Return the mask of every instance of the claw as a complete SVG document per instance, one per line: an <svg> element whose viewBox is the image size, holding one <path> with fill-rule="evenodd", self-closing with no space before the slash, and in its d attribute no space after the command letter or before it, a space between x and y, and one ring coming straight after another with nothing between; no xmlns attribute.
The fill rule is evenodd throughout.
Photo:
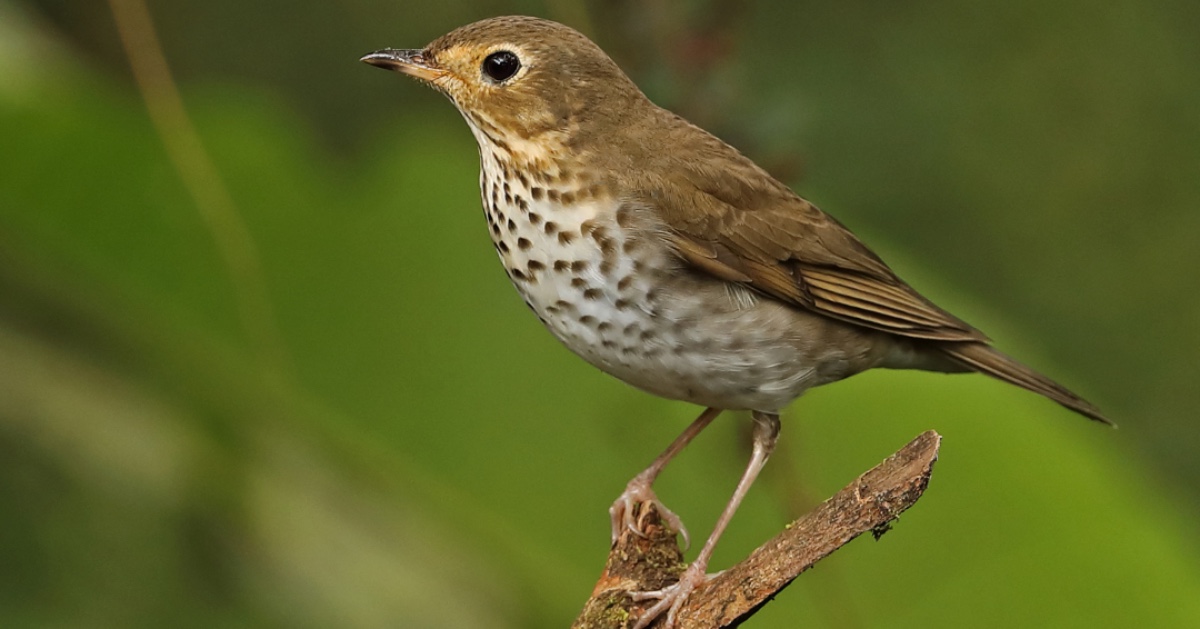
<svg viewBox="0 0 1200 629"><path fill-rule="evenodd" d="M630 595L635 601L658 600L656 604L644 611L632 629L646 629L651 623L665 612L667 616L657 629L673 629L679 611L695 589L707 582L710 577L705 574L705 566L698 562L694 562L682 573L678 582L660 590L634 593Z"/></svg>
<svg viewBox="0 0 1200 629"><path fill-rule="evenodd" d="M679 533L683 539L683 547L685 551L690 545L690 535L679 517L659 500L648 481L639 475L628 484L625 490L614 502L609 510L611 521L611 541L615 543L621 532L626 529L640 537L646 537L646 526L645 519L650 510L645 508L638 509L638 504L648 504L654 507L669 530Z"/></svg>
<svg viewBox="0 0 1200 629"><path fill-rule="evenodd" d="M665 611L667 615L659 629L673 629L679 611L694 590L707 581L706 570L716 544L753 481L758 475L773 449L778 436L779 420L777 414L756 412L752 416L754 420L754 439L751 458L734 492L697 557L684 571L676 584L660 590L636 593L631 596L636 601L657 599L658 602L645 611L634 625L634 629L644 629ZM642 490L640 476L630 483L625 493L632 494ZM647 497L654 499L648 483L642 483Z"/></svg>
<svg viewBox="0 0 1200 629"><path fill-rule="evenodd" d="M652 484L664 467L697 435L721 413L721 409L709 406L646 469L629 482L625 490L614 502L610 509L612 542L615 544L620 534L626 529L641 537L646 538L646 526L644 518L650 509L642 509L639 516L634 516L638 504L650 504L658 511L662 520L671 531L679 533L683 539L683 547L685 551L690 545L690 537L680 518L659 501L652 489Z"/></svg>

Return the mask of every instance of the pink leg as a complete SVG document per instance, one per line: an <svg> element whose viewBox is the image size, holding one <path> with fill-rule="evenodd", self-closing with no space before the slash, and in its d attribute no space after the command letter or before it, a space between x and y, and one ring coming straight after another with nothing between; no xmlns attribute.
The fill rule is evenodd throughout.
<svg viewBox="0 0 1200 629"><path fill-rule="evenodd" d="M762 469L774 448L780 428L778 414L754 411L752 415L754 425L752 456L733 494L696 559L681 575L677 583L661 590L634 594L636 600L659 599L657 603L643 614L633 628L644 629L663 612L667 612L667 617L658 629L670 629L674 626L677 613L693 590L707 581L706 571L717 542L729 523L753 482Z"/></svg>
<svg viewBox="0 0 1200 629"><path fill-rule="evenodd" d="M649 467L634 477L609 509L612 525L612 540L614 544L622 529L626 528L639 535L644 536L643 523L634 518L634 508L637 504L645 502L653 504L669 527L683 535L685 548L690 544L689 536L680 519L660 502L652 488L653 483L672 458L676 455L722 412L722 409L708 408L688 426Z"/></svg>

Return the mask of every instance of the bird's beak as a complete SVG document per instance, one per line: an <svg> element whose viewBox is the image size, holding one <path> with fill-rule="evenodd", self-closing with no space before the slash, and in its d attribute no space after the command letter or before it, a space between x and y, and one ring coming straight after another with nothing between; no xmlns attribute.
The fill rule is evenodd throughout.
<svg viewBox="0 0 1200 629"><path fill-rule="evenodd" d="M446 71L437 67L433 60L429 58L424 50L383 49L366 55L359 60L374 66L406 74L428 82L434 82L445 75Z"/></svg>

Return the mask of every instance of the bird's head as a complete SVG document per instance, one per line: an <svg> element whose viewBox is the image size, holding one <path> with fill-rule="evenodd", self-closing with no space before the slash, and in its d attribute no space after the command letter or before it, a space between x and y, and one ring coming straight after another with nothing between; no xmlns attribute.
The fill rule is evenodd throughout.
<svg viewBox="0 0 1200 629"><path fill-rule="evenodd" d="M505 144L545 140L552 135L565 145L578 136L601 132L604 128L617 126L646 101L638 88L598 46L574 29L552 21L516 16L493 18L463 26L433 41L423 49L384 49L362 57L362 62L403 73L429 84L449 97L470 123L480 141L499 140Z"/></svg>

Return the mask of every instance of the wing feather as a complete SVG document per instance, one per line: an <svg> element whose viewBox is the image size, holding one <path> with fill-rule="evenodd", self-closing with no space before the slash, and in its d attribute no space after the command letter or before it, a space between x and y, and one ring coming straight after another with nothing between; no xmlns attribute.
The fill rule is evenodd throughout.
<svg viewBox="0 0 1200 629"><path fill-rule="evenodd" d="M858 325L913 338L953 341L988 341L984 334L938 307L911 288L844 226L773 179L765 177L761 188L736 185L697 184L691 177L664 183L674 188L670 194L657 194L640 202L655 204L680 257L699 270L723 280L739 283L785 303Z"/></svg>

